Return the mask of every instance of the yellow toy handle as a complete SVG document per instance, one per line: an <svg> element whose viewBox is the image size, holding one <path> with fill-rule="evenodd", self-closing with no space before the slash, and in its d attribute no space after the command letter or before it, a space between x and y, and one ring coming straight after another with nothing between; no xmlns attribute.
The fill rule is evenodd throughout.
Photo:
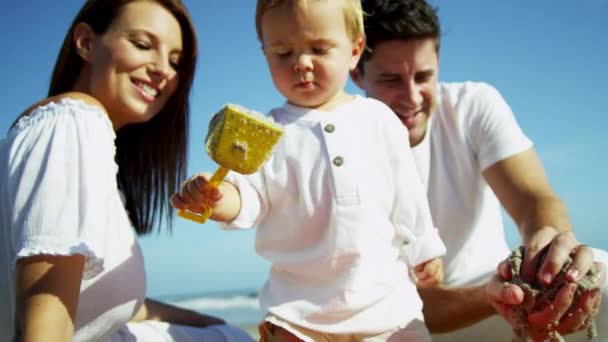
<svg viewBox="0 0 608 342"><path fill-rule="evenodd" d="M196 222L203 224L211 216L212 212L212 208L209 206L203 206L203 213L195 213L188 210L180 209L178 212L178 216ZM219 186L227 174L229 169L220 166L213 175L208 182L209 186L216 188Z"/></svg>

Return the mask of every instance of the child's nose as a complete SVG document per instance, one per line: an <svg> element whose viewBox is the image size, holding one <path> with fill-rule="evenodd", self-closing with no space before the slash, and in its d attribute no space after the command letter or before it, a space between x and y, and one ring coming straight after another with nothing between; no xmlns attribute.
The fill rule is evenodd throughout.
<svg viewBox="0 0 608 342"><path fill-rule="evenodd" d="M302 71L307 71L312 70L313 66L312 60L311 56L310 56L306 54L302 54L297 57L294 67L295 71L299 72Z"/></svg>

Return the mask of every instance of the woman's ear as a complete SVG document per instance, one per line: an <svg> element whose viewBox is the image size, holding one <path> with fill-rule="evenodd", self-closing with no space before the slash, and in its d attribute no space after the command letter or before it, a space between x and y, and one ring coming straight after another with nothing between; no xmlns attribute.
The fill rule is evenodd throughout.
<svg viewBox="0 0 608 342"><path fill-rule="evenodd" d="M86 23L80 23L77 24L74 28L73 37L75 48L80 57L87 62L90 61L93 48L93 39L95 34L90 26Z"/></svg>

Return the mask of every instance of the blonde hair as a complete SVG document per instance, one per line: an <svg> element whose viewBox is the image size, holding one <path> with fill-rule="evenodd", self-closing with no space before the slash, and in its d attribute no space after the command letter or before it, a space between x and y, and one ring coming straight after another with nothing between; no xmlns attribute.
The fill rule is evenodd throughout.
<svg viewBox="0 0 608 342"><path fill-rule="evenodd" d="M257 35L260 42L263 42L263 34L261 26L261 19L265 12L272 8L278 7L284 5L290 5L294 7L303 2L314 1L341 1L343 5L343 11L345 24L347 33L353 42L360 38L364 38L365 36L363 18L363 13L361 4L361 0L257 0L255 22Z"/></svg>

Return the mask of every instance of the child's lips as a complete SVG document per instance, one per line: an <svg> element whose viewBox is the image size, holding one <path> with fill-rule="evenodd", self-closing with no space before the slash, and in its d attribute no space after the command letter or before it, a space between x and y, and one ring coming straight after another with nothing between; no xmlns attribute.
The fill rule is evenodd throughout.
<svg viewBox="0 0 608 342"><path fill-rule="evenodd" d="M296 87L299 88L306 89L310 89L314 87L314 83L310 81L302 81L297 83L296 82Z"/></svg>

